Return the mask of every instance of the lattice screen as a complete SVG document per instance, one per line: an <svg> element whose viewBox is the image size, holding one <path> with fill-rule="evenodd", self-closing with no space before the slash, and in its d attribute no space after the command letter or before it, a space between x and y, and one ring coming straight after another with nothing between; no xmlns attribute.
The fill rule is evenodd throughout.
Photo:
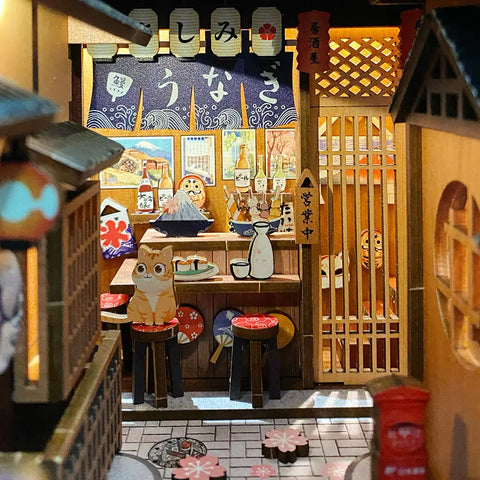
<svg viewBox="0 0 480 480"><path fill-rule="evenodd" d="M398 188L405 180L404 173L405 169L396 152L393 123L386 107L344 107L340 110L334 106L321 108L318 119L319 133L319 167L324 203L321 207L321 250L322 300L320 310L322 320L318 330L318 359L320 364L315 380L356 384L362 383L381 374L407 372L407 324L405 299L398 296L402 268L405 274L406 262L405 252L399 246L399 229L405 230L405 209L398 210Z"/></svg>
<svg viewBox="0 0 480 480"><path fill-rule="evenodd" d="M342 97L361 96L365 97L393 95L397 80L399 53L398 27L389 28L354 28L350 29L336 28L330 29L330 69L325 73L315 75L315 94L324 97Z"/></svg>

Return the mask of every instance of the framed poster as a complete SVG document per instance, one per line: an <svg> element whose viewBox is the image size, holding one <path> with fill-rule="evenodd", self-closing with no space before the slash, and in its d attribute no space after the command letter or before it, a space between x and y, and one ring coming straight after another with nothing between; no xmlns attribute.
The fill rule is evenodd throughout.
<svg viewBox="0 0 480 480"><path fill-rule="evenodd" d="M215 135L200 135L198 136L181 136L182 160L182 177L192 174L200 176L204 181L206 186L215 186Z"/></svg>
<svg viewBox="0 0 480 480"><path fill-rule="evenodd" d="M250 178L253 179L256 172L256 154L255 133L254 129L241 129L237 130L222 130L222 175L223 180L234 180L234 174L235 164L239 154L240 149L240 145L244 144L246 155L250 165Z"/></svg>
<svg viewBox="0 0 480 480"><path fill-rule="evenodd" d="M174 178L174 136L160 137L109 137L113 140L123 145L125 149L119 161L112 166L100 172L100 178L101 188L137 188L141 179L143 164L143 160L147 161L147 166L150 179L155 187L162 174L162 170L166 164L168 165L170 177Z"/></svg>
<svg viewBox="0 0 480 480"><path fill-rule="evenodd" d="M265 143L267 174L268 178L272 178L277 169L279 156L283 156L283 172L287 178L292 179L296 178L296 158L295 154L296 148L295 129L291 128L287 128L283 129L265 129Z"/></svg>

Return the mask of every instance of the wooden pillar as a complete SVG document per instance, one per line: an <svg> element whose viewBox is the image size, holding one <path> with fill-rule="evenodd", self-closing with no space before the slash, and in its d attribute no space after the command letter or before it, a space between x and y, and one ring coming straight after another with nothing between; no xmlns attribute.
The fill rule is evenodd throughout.
<svg viewBox="0 0 480 480"><path fill-rule="evenodd" d="M318 323L318 245L302 245L300 249L299 267L302 284L302 292L300 322L300 340L302 371L302 388L312 388L314 379L314 338L313 334L315 322ZM318 130L316 118L317 110L311 106L309 74L300 72L299 77L299 101L297 129L297 156L300 160L298 175L302 173L305 168L309 168L318 180L318 146Z"/></svg>
<svg viewBox="0 0 480 480"><path fill-rule="evenodd" d="M408 245L408 366L409 374L420 380L423 380L423 316L424 312L423 301L423 233L422 194L422 135L421 128L407 124L406 128L407 182L407 191Z"/></svg>

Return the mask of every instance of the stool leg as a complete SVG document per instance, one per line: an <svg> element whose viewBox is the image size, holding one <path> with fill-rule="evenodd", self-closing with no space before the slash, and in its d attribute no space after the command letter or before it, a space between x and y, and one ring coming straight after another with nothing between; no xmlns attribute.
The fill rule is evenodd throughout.
<svg viewBox="0 0 480 480"><path fill-rule="evenodd" d="M133 376L132 380L133 388L133 404L139 404L144 403L145 383L145 356L147 345L145 342L134 341L134 353Z"/></svg>
<svg viewBox="0 0 480 480"><path fill-rule="evenodd" d="M152 343L153 355L154 379L154 384L155 406L156 408L163 407L161 408L167 407L167 383L166 372L165 349L165 345L163 341Z"/></svg>
<svg viewBox="0 0 480 480"><path fill-rule="evenodd" d="M277 346L277 340L275 336L274 338L267 340L268 348L269 374L269 394L271 399L280 399L280 385L279 362L279 352Z"/></svg>
<svg viewBox="0 0 480 480"><path fill-rule="evenodd" d="M232 400L241 398L241 387L242 365L242 355L243 343L242 339L234 336L232 351L231 361L230 378L230 389L229 393Z"/></svg>
<svg viewBox="0 0 480 480"><path fill-rule="evenodd" d="M251 386L252 406L255 408L259 408L263 407L263 396L262 373L262 363L261 346L262 342L259 340L250 340L250 360L251 382Z"/></svg>
<svg viewBox="0 0 480 480"><path fill-rule="evenodd" d="M130 324L121 324L120 326L121 334L121 338L123 358L124 369L128 372L132 371L132 342L130 330Z"/></svg>
<svg viewBox="0 0 480 480"><path fill-rule="evenodd" d="M180 397L184 395L181 366L180 349L177 340L176 336L166 341L166 346L167 348L170 366L170 373L172 389L172 397Z"/></svg>

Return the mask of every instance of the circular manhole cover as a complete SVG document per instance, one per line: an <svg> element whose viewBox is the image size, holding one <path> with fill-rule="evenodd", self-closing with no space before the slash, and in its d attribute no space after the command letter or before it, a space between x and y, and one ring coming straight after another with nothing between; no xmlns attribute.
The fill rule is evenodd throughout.
<svg viewBox="0 0 480 480"><path fill-rule="evenodd" d="M186 437L177 437L162 441L154 445L150 450L148 454L148 459L157 466L168 468L174 468L179 466L179 460L188 456L198 457L206 455L207 449L203 443L195 439Z"/></svg>

